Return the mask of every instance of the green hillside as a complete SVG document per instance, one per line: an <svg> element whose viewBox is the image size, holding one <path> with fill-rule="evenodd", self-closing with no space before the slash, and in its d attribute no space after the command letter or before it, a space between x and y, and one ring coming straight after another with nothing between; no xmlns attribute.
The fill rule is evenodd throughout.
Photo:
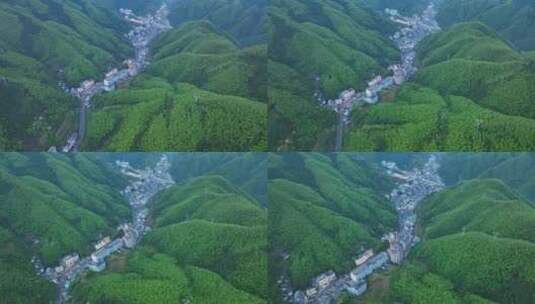
<svg viewBox="0 0 535 304"><path fill-rule="evenodd" d="M228 151L265 150L267 145L266 97L265 76L262 72L262 61L265 56L265 48L260 45L244 48L238 47L232 38L206 21L200 21L186 24L159 37L152 46L154 60L150 67L133 81L128 87L96 98L96 109L92 110L88 118L88 131L83 146L84 150L129 151Z"/></svg>
<svg viewBox="0 0 535 304"><path fill-rule="evenodd" d="M185 154L177 154L170 159L174 167L180 168L172 172L174 178L178 181L186 180L192 178L202 175L215 175L223 177L248 195L253 198L264 206L268 206L267 197L267 174L266 170L268 162L267 153L248 153L244 154L230 153L215 153L197 154L199 153Z"/></svg>
<svg viewBox="0 0 535 304"><path fill-rule="evenodd" d="M259 207L258 203L220 176L203 176L171 188L158 195L153 202L153 229L148 233L139 247L126 257L120 257L116 267L112 267L103 274L87 276L77 284L73 293L73 302L107 303L117 301L131 303L160 303L189 301L189 303L265 303L267 280L267 240L266 233L267 215L266 210Z"/></svg>
<svg viewBox="0 0 535 304"><path fill-rule="evenodd" d="M269 192L270 211L269 218L269 234L271 249L270 256L271 264L270 280L273 284L270 288L271 297L277 304L281 293L275 283L281 275L288 275L293 288L303 288L309 285L310 280L321 273L331 269L339 273L347 272L353 265L352 259L367 248L381 249L385 245L379 240L384 232L392 230L396 222L395 212L384 196L392 187L391 181L380 173L368 162L354 159L347 155L293 154L283 154L271 157ZM282 257L287 254L287 261Z"/></svg>
<svg viewBox="0 0 535 304"><path fill-rule="evenodd" d="M336 0L320 1L286 0L271 1L269 10L271 34L269 53L269 71L270 127L269 131L271 150L321 149L330 145L329 139L335 122L335 114L321 107L313 95L317 84L328 98L337 96L340 91L352 87L358 89L363 88L365 82L375 74L384 72L388 64L396 60L400 55L387 36L395 31L395 26L360 2ZM319 83L315 84L316 77L320 77Z"/></svg>
<svg viewBox="0 0 535 304"><path fill-rule="evenodd" d="M469 21L479 21L486 24L495 30L504 38L517 48L528 51L535 50L535 6L532 0L513 0L509 1L493 0L452 0L450 1L442 1L439 7L439 12L437 19L442 26L448 27L455 23Z"/></svg>
<svg viewBox="0 0 535 304"><path fill-rule="evenodd" d="M77 105L74 100L59 88L58 82L62 81L71 86L77 85L82 80L98 77L112 65L116 65L132 52L122 34L129 28L118 17L86 0L81 1L29 0L19 1L9 0L0 2L0 94L0 106L3 110L0 114L0 150L43 150L64 140L75 121L74 111Z"/></svg>
<svg viewBox="0 0 535 304"><path fill-rule="evenodd" d="M260 44L265 44L267 40L267 18L266 14L267 4L267 0L244 0L230 1L208 0L198 0L196 1L175 1L170 4L172 11L170 18L172 23L177 26L190 21L199 20L206 20L213 24L218 28L230 34L243 46L248 46Z"/></svg>
<svg viewBox="0 0 535 304"><path fill-rule="evenodd" d="M474 179L437 193L425 201L419 209L419 220L422 227L423 241L411 255L410 263L395 271L392 277L389 299L406 303L425 303L431 299L442 299L440 303L531 303L535 299L535 295L532 291L535 283L535 270L531 261L535 258L535 250L533 234L535 219L535 209L532 204L520 198L503 183L495 179Z"/></svg>
<svg viewBox="0 0 535 304"><path fill-rule="evenodd" d="M529 153L516 154L506 153L486 153L484 154L448 154L443 157L443 163L445 164L441 169L441 174L448 184L454 184L464 179L481 178L492 178L499 179L521 196L531 201L535 200L535 193L533 190L534 181L532 177L534 176L533 165L535 161L535 157Z"/></svg>
<svg viewBox="0 0 535 304"><path fill-rule="evenodd" d="M113 234L117 225L130 216L129 208L117 191L124 185L124 180L107 166L97 160L95 156L78 155L74 156L37 154L11 154L5 153L0 160L0 298L2 303L47 303L55 299L55 288L50 283L38 278L30 261L33 255L40 257L46 267L55 265L62 256L75 251L81 254L87 254L101 234ZM30 287L32 293L27 292Z"/></svg>
<svg viewBox="0 0 535 304"><path fill-rule="evenodd" d="M535 97L533 87L535 72L532 58L514 50L503 41L488 27L480 23L461 23L445 31L430 36L420 43L417 49L421 68L414 78L413 82L402 86L393 102L383 102L377 105L354 110L352 119L353 127L345 142L345 150L422 151L525 151L534 149L531 135L535 126L535 109L532 101Z"/></svg>

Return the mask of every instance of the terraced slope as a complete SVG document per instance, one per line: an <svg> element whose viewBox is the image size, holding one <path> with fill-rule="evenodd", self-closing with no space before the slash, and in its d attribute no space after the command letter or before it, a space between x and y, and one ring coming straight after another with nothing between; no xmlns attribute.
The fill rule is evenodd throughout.
<svg viewBox="0 0 535 304"><path fill-rule="evenodd" d="M192 303L265 303L266 293L267 261L266 210L259 207L257 202L251 199L228 181L220 176L204 176L166 190L156 197L153 203L153 216L154 228L144 239L141 248L137 249L116 268L101 275L89 276L75 287L73 301L104 303L126 300L130 303L177 302L188 301Z"/></svg>
<svg viewBox="0 0 535 304"><path fill-rule="evenodd" d="M303 288L309 285L310 280L321 273L332 269L338 273L346 272L353 267L352 258L358 256L360 250L367 248L380 249L385 245L379 240L383 233L393 229L396 223L395 211L384 196L392 187L391 181L374 169L370 163L353 159L346 155L290 154L271 157L269 196L270 205L269 234L271 247L270 297L276 303L280 302L280 290L276 283L282 275L288 278L293 288Z"/></svg>
<svg viewBox="0 0 535 304"><path fill-rule="evenodd" d="M399 58L398 52L387 36L395 31L395 26L359 1L327 0L329 1L277 0L270 3L269 15L272 34L269 52L270 110L270 140L271 150L283 149L319 149L329 146L335 122L335 114L321 107L314 95L317 88L328 97L333 97L343 90L350 88L361 89L370 77L385 70L389 63Z"/></svg>
<svg viewBox="0 0 535 304"><path fill-rule="evenodd" d="M55 265L59 258L74 251L84 254L90 251L93 242L99 239L100 234L114 234L116 226L129 216L129 207L119 194L118 189L123 186L124 181L109 168L91 156L78 155L73 156L34 154L3 154L0 163L0 292L3 303L49 303L55 299L55 287L50 283L38 277L34 268L30 261L33 256L40 257L45 266Z"/></svg>
<svg viewBox="0 0 535 304"><path fill-rule="evenodd" d="M404 84L393 102L384 102L378 105L354 110L352 119L353 128L346 141L346 149L412 151L525 151L534 149L532 137L535 125L534 88L535 66L531 55L517 52L495 34L493 30L481 23L461 23L447 30L429 37L418 45L418 54L421 66L412 83Z"/></svg>

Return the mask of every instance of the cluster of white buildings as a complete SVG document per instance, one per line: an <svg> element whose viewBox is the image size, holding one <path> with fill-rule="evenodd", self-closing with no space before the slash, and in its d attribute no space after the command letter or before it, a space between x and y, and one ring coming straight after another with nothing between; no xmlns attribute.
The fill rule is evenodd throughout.
<svg viewBox="0 0 535 304"><path fill-rule="evenodd" d="M62 83L62 88L75 97L80 100L83 111L91 106L91 101L94 96L100 93L114 91L118 85L127 81L135 76L148 64L149 46L150 42L162 33L172 28L169 22L168 17L169 11L165 3L153 14L143 17L136 16L130 9L121 9L119 10L125 20L133 24L134 28L126 35L133 46L135 54L134 58L123 61L123 67L119 68L113 68L105 74L104 78L100 83L92 79L83 81L78 88L73 88L69 89ZM66 153L74 150L80 135L75 138L74 143L71 142L72 134L67 143L62 150Z"/></svg>
<svg viewBox="0 0 535 304"><path fill-rule="evenodd" d="M119 225L118 230L122 232L121 236L112 240L110 236L106 236L102 238L94 244L94 251L87 257L81 259L78 253L70 254L62 258L58 266L51 268L44 269L38 257L33 257L32 262L37 272L45 278L57 284L58 288L58 303L63 303L68 300L68 290L70 286L80 274L88 270L96 272L103 271L106 267L106 259L110 256L119 252L124 249L130 249L135 247L143 235L148 230L147 221L148 209L146 205L154 195L160 191L173 185L174 181L169 172L171 165L166 155L163 155L159 162L152 168L148 167L144 169L135 169L127 162L115 162L119 168L130 180L130 184L121 193L127 198L133 211L133 222Z"/></svg>
<svg viewBox="0 0 535 304"><path fill-rule="evenodd" d="M416 54L414 50L418 42L430 34L441 29L435 19L436 15L435 6L431 3L421 15L415 15L411 17L405 17L399 14L397 10L387 8L385 12L390 18L394 22L398 23L402 26L401 30L395 33L391 38L401 51L401 62L387 67L393 75L384 77L380 75L375 76L368 82L367 87L363 92L358 92L352 88L341 92L337 99L325 100L317 88L315 96L322 105L331 109L338 113L345 124L350 123L350 115L353 107L368 104L376 104L379 100L379 96L381 92L396 85L398 86L402 84L418 70L415 66ZM316 78L316 84L320 81Z"/></svg>
<svg viewBox="0 0 535 304"><path fill-rule="evenodd" d="M389 248L385 251L376 253L371 249L365 250L354 260L356 267L348 274L339 277L331 270L321 274L312 280L312 286L304 291L298 290L294 292L286 290L283 299L289 303L304 304L313 303L317 304L334 303L341 293L346 292L358 296L367 291L367 277L379 270L385 269L389 263L400 265L412 246L419 241L415 231L416 216L415 209L420 202L429 195L444 188L444 184L438 174L439 164L435 155L431 155L425 165L421 168L416 168L410 171L402 170L393 162L383 161L382 165L386 168L387 174L398 181L396 188L387 196L393 203L398 214L398 231L387 233L381 240L389 242Z"/></svg>
<svg viewBox="0 0 535 304"><path fill-rule="evenodd" d="M389 198L393 202L398 214L398 230L387 234L381 239L388 241L390 245L387 251L392 263L396 264L400 264L406 256L410 250L419 240L415 233L416 215L415 210L420 202L432 193L442 190L445 186L438 173L439 165L435 155L431 155L429 159L422 169L417 168L410 171L400 170L395 163L389 162L382 162L383 166L387 169L387 174L396 179L400 182L396 188L390 193Z"/></svg>

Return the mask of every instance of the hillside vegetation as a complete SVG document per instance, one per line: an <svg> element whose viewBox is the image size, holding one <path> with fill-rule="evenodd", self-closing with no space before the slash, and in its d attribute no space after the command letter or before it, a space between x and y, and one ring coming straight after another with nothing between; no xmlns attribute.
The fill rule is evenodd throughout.
<svg viewBox="0 0 535 304"><path fill-rule="evenodd" d="M117 190L124 185L124 181L94 156L78 155L72 156L36 154L6 154L0 159L0 296L2 303L49 303L55 299L55 289L52 284L38 277L30 261L33 256L40 257L45 266L54 266L61 257L74 251L83 254L87 254L101 234L113 234L117 225L130 216L129 208Z"/></svg>
<svg viewBox="0 0 535 304"><path fill-rule="evenodd" d="M535 180L533 179L535 158L532 154L528 153L517 154L505 153L486 153L484 154L449 154L444 156L442 161L445 165L441 169L441 174L446 182L451 185L455 184L462 180L476 178L492 178L500 180L516 192L517 194L530 201L534 201L535 197L534 186Z"/></svg>
<svg viewBox="0 0 535 304"><path fill-rule="evenodd" d="M171 21L175 26L179 26L187 22L197 20L206 20L228 33L238 41L241 46L248 46L262 44L266 45L267 39L267 17L266 13L268 0L240 0L232 1L204 0L188 1L180 0L171 2L172 12L170 17Z"/></svg>
<svg viewBox="0 0 535 304"><path fill-rule="evenodd" d="M472 21L479 21L484 23L492 28L513 45L519 49L527 51L535 50L535 4L530 0L513 0L509 1L493 0L451 0L449 1L442 1L439 7L439 12L437 19L442 26L447 27L459 22Z"/></svg>
<svg viewBox="0 0 535 304"><path fill-rule="evenodd" d="M132 52L122 34L129 28L118 17L86 0L80 1L26 0L22 1L9 0L0 2L0 93L0 106L3 110L0 114L0 150L42 150L65 139L69 129L73 129L75 101L58 87L58 82L62 81L70 86L78 85L81 80L98 77L110 67L116 65Z"/></svg>
<svg viewBox="0 0 535 304"><path fill-rule="evenodd" d="M269 195L270 207L269 224L270 254L271 264L270 280L273 284L270 288L272 298L276 303L280 296L280 291L275 283L282 274L288 276L293 287L302 289L309 286L310 280L321 273L331 269L339 273L346 272L352 268L352 259L365 249L372 248L379 250L384 246L379 237L385 232L392 230L396 222L395 210L383 196L393 187L390 180L377 171L369 162L354 159L346 155L294 154L285 154L271 157ZM288 259L283 259L287 253Z"/></svg>
<svg viewBox="0 0 535 304"><path fill-rule="evenodd" d="M388 64L396 60L400 55L387 36L395 31L395 26L359 1L327 0L329 1L277 0L271 2L269 10L271 33L271 40L269 50L269 71L270 127L269 131L271 150L284 149L322 149L332 144L329 139L336 119L334 113L321 107L313 95L316 89L320 89L328 99L337 96L340 91L352 87L360 90L373 75L384 72ZM320 80L316 83L317 76Z"/></svg>
<svg viewBox="0 0 535 304"><path fill-rule="evenodd" d="M412 83L404 84L393 102L383 102L375 106L360 108L353 111L353 128L347 136L344 149L352 150L418 151L524 151L533 149L533 135L535 124L534 92L535 64L531 56L515 51L495 34L493 30L481 23L461 23L425 39L418 46L418 58L421 66Z"/></svg>
<svg viewBox="0 0 535 304"><path fill-rule="evenodd" d="M443 299L440 303L532 303L535 298L533 291L535 271L532 261L535 257L535 239L532 232L535 228L535 209L532 204L520 198L501 181L494 179L474 179L435 194L421 205L419 216L423 231L423 243L416 248L409 264L394 273L390 297L395 300L410 303L424 303L430 299Z"/></svg>
<svg viewBox="0 0 535 304"><path fill-rule="evenodd" d="M134 250L119 267L110 270L100 275L91 275L85 278L74 288L73 302L106 303L125 300L129 303L181 303L185 301L192 303L265 303L267 284L267 238L266 234L267 212L255 201L224 178L216 175L199 177L171 188L157 195L152 204L153 228L145 237L140 247Z"/></svg>
<svg viewBox="0 0 535 304"><path fill-rule="evenodd" d="M267 127L265 74L262 73L262 61L265 56L265 48L260 45L240 49L232 38L204 20L186 24L159 37L152 46L154 60L150 67L133 81L128 87L109 94L99 96L96 100L96 108L90 115L88 121L88 133L83 146L85 150L130 151L226 151L265 150L267 145Z"/></svg>

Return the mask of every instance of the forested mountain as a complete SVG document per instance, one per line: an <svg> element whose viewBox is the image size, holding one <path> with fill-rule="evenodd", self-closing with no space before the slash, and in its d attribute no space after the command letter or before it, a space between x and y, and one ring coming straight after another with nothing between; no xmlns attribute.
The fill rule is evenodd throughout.
<svg viewBox="0 0 535 304"><path fill-rule="evenodd" d="M535 228L535 209L532 203L519 198L501 181L494 179L478 179L464 182L452 188L436 194L422 204L419 214L423 228L423 241L412 254L411 263L404 266L393 275L391 286L391 300L407 303L423 303L431 299L444 303L532 303L535 299L533 291L533 261L535 257L535 240L532 233Z"/></svg>
<svg viewBox="0 0 535 304"><path fill-rule="evenodd" d="M87 150L128 151L202 151L207 150L230 151L265 150L267 142L266 98L265 75L263 71L265 52L265 47L261 45L241 49L232 38L206 21L196 21L184 25L163 35L152 45L153 61L148 69L134 80L129 87L112 93L99 96L95 101L96 109L90 114L88 122L88 133L83 148Z"/></svg>
<svg viewBox="0 0 535 304"><path fill-rule="evenodd" d="M362 159L342 154L325 155L321 154L282 154L270 156L269 183L269 209L270 275L270 297L276 303L280 302L280 291L277 282L281 275L288 278L293 288L306 288L312 278L331 269L339 273L348 272L352 267L352 259L360 254L366 248L382 249L384 245L380 238L386 232L392 230L396 223L395 211L384 195L393 188L393 182L377 169L372 157Z"/></svg>
<svg viewBox="0 0 535 304"><path fill-rule="evenodd" d="M78 103L60 89L58 82L62 81L71 86L76 85L82 80L97 77L112 66L117 65L122 59L131 54L131 50L122 34L129 29L127 25L111 12L94 5L92 1L69 0L65 1L46 0L24 1L7 0L0 3L0 95L0 107L3 109L0 114L0 150L44 149L47 144L55 144L64 140L70 129L74 128L74 109Z"/></svg>
<svg viewBox="0 0 535 304"><path fill-rule="evenodd" d="M114 233L115 227L125 219L130 217L130 210L125 200L120 196L119 191L125 184L125 180L109 167L90 155L76 155L14 154L3 153L0 161L0 303L49 303L55 299L56 293L52 284L39 277L30 261L33 256L39 256L45 266L54 266L61 257L74 251L84 254L89 253L93 243L103 234Z"/></svg>
<svg viewBox="0 0 535 304"><path fill-rule="evenodd" d="M135 249L125 249L107 258L107 269L101 273L86 273L75 280L69 294L71 303L89 302L94 303L124 302L129 303L222 303L265 303L267 295L267 243L266 176L267 156L263 154L170 154L168 156L175 185L156 194L149 202L150 230ZM115 230L118 225L132 220L132 208L121 193L130 182L130 177L124 176L114 162L118 160L130 162L134 168L153 167L162 155L150 154L26 154L4 153L0 159L0 295L0 303L49 303L55 301L58 293L55 286L39 276L31 261L34 256L40 259L45 267L56 266L63 256L75 252L84 257L91 253L95 243L107 235L113 238L120 233Z"/></svg>
<svg viewBox="0 0 535 304"><path fill-rule="evenodd" d="M443 26L448 27L458 22L473 21L479 21L484 23L495 30L505 39L517 48L522 50L529 51L535 50L535 3L530 0L513 0L509 1L495 0L453 0L451 1L442 1L439 10L438 20Z"/></svg>
<svg viewBox="0 0 535 304"><path fill-rule="evenodd" d="M372 106L353 110L353 129L346 140L346 149L372 150L421 151L524 151L533 149L533 134L535 130L534 83L535 78L534 59L529 53L522 53L513 49L490 28L482 23L473 22L457 24L443 31L428 37L417 46L417 54L421 68L410 83L402 86L393 102L385 102Z"/></svg>
<svg viewBox="0 0 535 304"><path fill-rule="evenodd" d="M350 88L363 88L367 80L379 72L384 72L387 66L399 57L399 53L387 36L396 30L393 24L373 11L362 1L331 0L325 1L277 0L270 2L269 12L271 31L271 41L269 51L269 61L270 127L269 131L271 150L284 149L294 150L320 148L326 146L331 139L335 122L335 115L332 111L322 108L314 94L317 88L328 97L337 96L340 91Z"/></svg>
<svg viewBox="0 0 535 304"><path fill-rule="evenodd" d="M240 1L229 3L202 1L170 1L170 21L177 27L160 36L151 46L152 64L126 88L113 93L99 96L96 100L96 109L90 115L88 122L88 134L82 147L86 150L132 151L262 151L267 149L267 110L266 41L262 38L264 19L258 17L265 9L265 4L255 1ZM247 23L242 16L248 16L251 22L259 22L254 25Z"/></svg>
<svg viewBox="0 0 535 304"><path fill-rule="evenodd" d="M504 153L466 154L454 154L444 154L443 159L444 166L441 169L441 174L446 182L452 185L466 179L481 178L495 178L499 179L509 187L514 190L516 194L530 201L535 201L534 182L535 158L531 153L519 154Z"/></svg>
<svg viewBox="0 0 535 304"><path fill-rule="evenodd" d="M152 64L130 82L121 82L119 92L97 94L85 107L90 107L85 134L77 136L85 140L80 144L84 150L129 151L203 151L207 150L228 151L267 150L267 53L266 1L241 0L232 2L210 1L168 1L169 20L174 29L158 38L150 44L149 59ZM0 150L48 150L51 146L62 147L70 135L78 129L79 119L85 126L85 120L79 117L80 100L65 92L66 87L78 87L81 81L93 79L100 82L111 68L121 68L125 59L134 57L133 47L125 36L134 26L120 17L119 8L129 8L141 16L155 12L165 1L41 0L25 1L5 1L0 4L0 33L4 39L0 43L0 105L4 110L0 116Z"/></svg>
<svg viewBox="0 0 535 304"><path fill-rule="evenodd" d="M248 46L267 43L267 16L266 11L268 0L239 0L235 1L201 0L194 1L182 0L175 0L170 4L173 9L170 18L172 23L176 25L180 25L187 22L197 20L206 20L233 36L238 41L241 46Z"/></svg>
<svg viewBox="0 0 535 304"><path fill-rule="evenodd" d="M254 192L247 193L236 186L241 183L230 181L239 171L244 178L253 178L259 170L266 167L265 158L250 154L244 159L240 156L228 154L208 155L198 158L170 154L170 158L174 163L172 171L177 173L177 185L158 194L151 203L152 230L145 236L140 246L127 255L117 256L110 264L110 269L101 274L87 275L73 289L73 303L83 302L104 303L123 301L130 303L265 303L267 295L267 211L253 198ZM256 157L256 166L248 165L250 157ZM179 164L191 163L190 167L183 167ZM246 165L240 167L240 160Z"/></svg>

